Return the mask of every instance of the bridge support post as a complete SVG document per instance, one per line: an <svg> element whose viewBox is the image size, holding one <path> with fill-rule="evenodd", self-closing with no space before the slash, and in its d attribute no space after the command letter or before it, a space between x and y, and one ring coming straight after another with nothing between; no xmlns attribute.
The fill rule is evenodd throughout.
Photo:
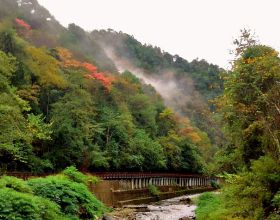
<svg viewBox="0 0 280 220"><path fill-rule="evenodd" d="M129 180L131 181L131 189L134 190L134 180L133 179Z"/></svg>

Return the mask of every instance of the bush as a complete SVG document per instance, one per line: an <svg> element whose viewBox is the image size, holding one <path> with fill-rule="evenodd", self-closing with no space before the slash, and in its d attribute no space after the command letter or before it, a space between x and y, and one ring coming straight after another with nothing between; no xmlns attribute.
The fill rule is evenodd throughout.
<svg viewBox="0 0 280 220"><path fill-rule="evenodd" d="M220 189L220 185L216 182L218 181L211 180L210 185L211 183L211 187L213 187L215 189Z"/></svg>
<svg viewBox="0 0 280 220"><path fill-rule="evenodd" d="M100 216L106 211L106 207L98 200L97 200L84 184L75 182L73 182L62 175L55 176L49 176L45 178L38 178L29 180L28 183L35 195L45 198L49 199L56 203L60 206L62 212L67 216L73 219L92 219L96 217L96 216Z"/></svg>
<svg viewBox="0 0 280 220"><path fill-rule="evenodd" d="M153 196L157 196L157 198L160 194L161 193L159 189L154 185L151 185L151 183L148 187L149 191Z"/></svg>
<svg viewBox="0 0 280 220"><path fill-rule="evenodd" d="M23 193L15 191L11 189L6 188L2 188L0 191L0 219L5 220L9 220L14 219L18 220L22 219L27 220L42 220L40 219L49 220L65 220L68 218L63 217L61 213L57 204L46 199L35 196L31 194Z"/></svg>
<svg viewBox="0 0 280 220"><path fill-rule="evenodd" d="M98 182L98 178L93 176L86 175L78 171L76 167L72 166L68 167L62 172L66 176L73 181L78 183L82 183L86 185L91 184L96 184Z"/></svg>
<svg viewBox="0 0 280 220"><path fill-rule="evenodd" d="M15 177L7 176L3 176L0 180L0 189L3 188L10 188L15 190L16 191L26 193L32 193L32 191L31 189L24 180Z"/></svg>

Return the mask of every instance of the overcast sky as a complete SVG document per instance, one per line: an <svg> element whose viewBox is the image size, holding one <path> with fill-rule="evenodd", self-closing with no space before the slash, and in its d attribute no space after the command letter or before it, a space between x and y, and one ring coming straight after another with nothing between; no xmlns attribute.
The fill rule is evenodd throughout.
<svg viewBox="0 0 280 220"><path fill-rule="evenodd" d="M70 23L74 23L82 27L86 30L101 29L111 28L118 31L122 31L132 35L141 42L159 46L165 51L182 56L189 61L196 58L205 59L210 62L221 66L226 67L230 58L228 50L233 48L232 43L233 39L238 35L240 29L245 27L254 30L262 43L272 46L279 51L280 47L280 32L279 28L280 16L280 0L40 0L38 1L51 12L62 25L66 26Z"/></svg>

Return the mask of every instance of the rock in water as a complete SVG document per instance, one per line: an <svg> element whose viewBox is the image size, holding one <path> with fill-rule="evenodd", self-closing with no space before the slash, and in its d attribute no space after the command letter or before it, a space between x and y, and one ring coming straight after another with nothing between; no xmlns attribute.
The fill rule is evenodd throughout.
<svg viewBox="0 0 280 220"><path fill-rule="evenodd" d="M105 214L102 218L102 220L116 220L116 219L110 216L106 215Z"/></svg>

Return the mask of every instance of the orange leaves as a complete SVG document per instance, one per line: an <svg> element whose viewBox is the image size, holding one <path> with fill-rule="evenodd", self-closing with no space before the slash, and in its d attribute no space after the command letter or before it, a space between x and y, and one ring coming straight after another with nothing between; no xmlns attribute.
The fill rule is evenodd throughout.
<svg viewBox="0 0 280 220"><path fill-rule="evenodd" d="M22 27L27 30L31 30L31 26L23 20L21 19L16 18L15 20L16 24Z"/></svg>
<svg viewBox="0 0 280 220"><path fill-rule="evenodd" d="M105 88L109 91L111 88L111 86L113 79L112 77L106 77L105 74L106 73L98 72L98 68L92 64L87 62L81 62L76 60L72 58L72 53L68 50L64 48L57 48L58 54L62 63L63 66L67 68L71 67L76 68L82 68L86 70L90 74L86 74L85 77L85 78L90 79L95 79L101 82Z"/></svg>
<svg viewBox="0 0 280 220"><path fill-rule="evenodd" d="M62 66L67 68L71 67L78 68L82 66L82 63L76 60L72 59L72 53L68 50L64 48L56 48L57 51L60 59L61 61Z"/></svg>
<svg viewBox="0 0 280 220"><path fill-rule="evenodd" d="M113 79L109 77L105 77L104 74L105 73L94 73L93 71L93 73L85 75L86 78L91 79L96 79L100 81L107 90L110 90L111 88L111 86Z"/></svg>
<svg viewBox="0 0 280 220"><path fill-rule="evenodd" d="M82 66L90 72L96 72L97 71L97 67L91 64L92 63L88 63L84 62L86 63L82 63Z"/></svg>
<svg viewBox="0 0 280 220"><path fill-rule="evenodd" d="M57 51L59 56L61 60L65 61L71 59L72 57L72 53L68 50L64 48L59 47L55 49L57 50L55 51Z"/></svg>

